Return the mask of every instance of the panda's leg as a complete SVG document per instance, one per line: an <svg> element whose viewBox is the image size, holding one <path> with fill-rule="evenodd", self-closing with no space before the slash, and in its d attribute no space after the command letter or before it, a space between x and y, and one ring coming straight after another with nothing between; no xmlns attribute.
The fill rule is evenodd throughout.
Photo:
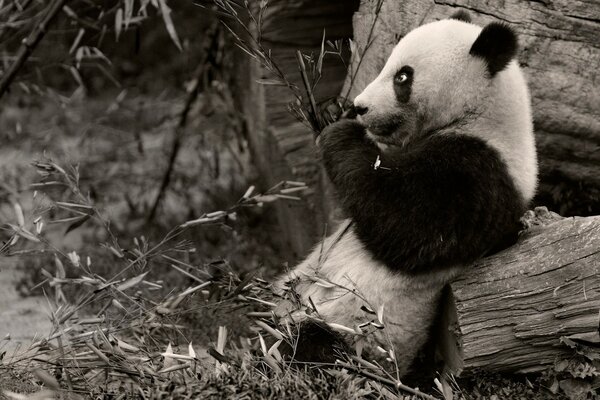
<svg viewBox="0 0 600 400"><path fill-rule="evenodd" d="M342 221L335 231L321 242L315 246L308 256L292 270L279 277L274 283L274 287L277 292L283 292L288 282L300 279L300 283L298 284L301 288L305 286L305 281L306 275L313 276L319 272L326 263L325 269L331 268L326 262L332 252L340 251L336 247L339 242L346 240L344 237L351 227L352 222L348 219Z"/></svg>
<svg viewBox="0 0 600 400"><path fill-rule="evenodd" d="M284 345L279 347L280 352L285 356L298 362L308 362L320 364L330 364L334 363L340 351L348 350L344 338L338 333L334 331L325 322L309 318L306 312L307 307L312 307L315 301L319 302L324 301L328 293L323 287L315 284L315 278L331 275L333 264L327 261L330 256L334 257L339 250L336 245L345 241L344 237L351 224L351 220L344 220L335 232L318 244L306 258L292 270L282 276L273 284L276 292L283 295L287 290L295 293L288 293L287 298L279 302L274 312L282 318L292 317L297 324L298 334L292 347ZM295 294L299 294L301 304L296 303Z"/></svg>
<svg viewBox="0 0 600 400"><path fill-rule="evenodd" d="M324 322L315 324L305 311L287 309L296 321L302 321L295 351L297 360L319 362L331 362L336 359L335 351L344 347L340 342L340 334L334 331L329 324L336 324L352 329L363 323L376 320L376 316L366 312L363 306L376 311L383 307L383 330L371 329L376 344L386 349L394 351L400 373L404 374L427 339L427 334L436 314L437 303L446 279L416 277L393 271L373 258L364 248L352 229L342 224L338 231L326 239L323 246L317 246L313 253L290 274L297 279L294 288L305 305L316 308L316 317ZM351 345L360 336L344 334L347 344ZM284 307L280 307L277 313L283 316Z"/></svg>

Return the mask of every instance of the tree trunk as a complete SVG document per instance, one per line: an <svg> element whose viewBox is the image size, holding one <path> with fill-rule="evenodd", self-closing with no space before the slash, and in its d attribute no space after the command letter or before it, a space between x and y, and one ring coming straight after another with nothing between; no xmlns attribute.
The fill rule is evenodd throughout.
<svg viewBox="0 0 600 400"><path fill-rule="evenodd" d="M450 362L450 367L456 372L480 367L490 371L510 371L527 372L543 370L559 359L573 356L573 350L561 343L561 337L595 343L599 341L600 281L600 216L583 218L562 218L549 214L545 208L539 208L536 215L546 219L544 225L535 226L526 231L515 246L483 260L472 267L460 278L451 284L451 288L454 299L456 326L452 327L457 339L459 357Z"/></svg>
<svg viewBox="0 0 600 400"><path fill-rule="evenodd" d="M288 261L293 262L304 255L322 237L331 213L314 147L314 138L311 129L295 119L288 110L288 104L295 99L287 87L257 84L258 79L272 78L267 71L240 50L236 83L240 108L243 112L248 139L253 158L265 186L273 185L284 179L305 181L311 188L300 203L279 202L275 205L282 231L281 239L288 244ZM317 0L271 0L268 5L263 24L262 38L264 47L272 51L272 57L289 80L303 89L295 51L318 57L324 33L327 41L352 37L352 15L359 5L357 0L338 0L325 2ZM349 61L329 54L324 59L321 78L315 89L316 102L337 97L344 82L346 71L345 63Z"/></svg>

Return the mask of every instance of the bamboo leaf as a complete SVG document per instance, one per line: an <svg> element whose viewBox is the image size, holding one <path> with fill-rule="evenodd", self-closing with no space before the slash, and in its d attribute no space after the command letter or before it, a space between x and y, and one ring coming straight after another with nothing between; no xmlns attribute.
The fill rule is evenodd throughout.
<svg viewBox="0 0 600 400"><path fill-rule="evenodd" d="M129 279L124 282L115 288L118 290L123 291L135 286L139 284L145 277L148 273L149 272L144 273Z"/></svg>
<svg viewBox="0 0 600 400"><path fill-rule="evenodd" d="M166 3L166 0L158 0L165 25L166 28L172 40L178 49L181 51L182 47L173 23L171 16L171 10Z"/></svg>
<svg viewBox="0 0 600 400"><path fill-rule="evenodd" d="M56 273L56 277L61 279L65 279L66 277L66 272L63 264L57 256L58 255L55 255L55 259Z"/></svg>
<svg viewBox="0 0 600 400"><path fill-rule="evenodd" d="M118 41L122 30L123 22L123 9L119 8L116 13L115 18L115 31L116 41Z"/></svg>
<svg viewBox="0 0 600 400"><path fill-rule="evenodd" d="M71 46L70 51L69 49L69 54L73 54L76 48L77 49L82 38L85 32L85 30L84 28L80 28L76 37Z"/></svg>
<svg viewBox="0 0 600 400"><path fill-rule="evenodd" d="M323 33L323 35L322 40L320 53L318 59L316 68L318 72L319 76L320 75L322 74L322 70L323 60L326 52L325 51L325 42L326 32L324 28Z"/></svg>
<svg viewBox="0 0 600 400"><path fill-rule="evenodd" d="M14 232L17 235L22 237L27 240L37 243L41 242L40 241L37 237L27 230L21 227L11 224L7 224ZM14 239L12 243L15 243Z"/></svg>
<svg viewBox="0 0 600 400"><path fill-rule="evenodd" d="M83 47L79 47L76 52L75 55L76 64L76 68L80 68L81 62L83 60L84 54L84 49Z"/></svg>
<svg viewBox="0 0 600 400"><path fill-rule="evenodd" d="M125 28L127 29L131 21L132 16L133 12L133 0L125 0L124 3L124 9L125 7L124 16Z"/></svg>
<svg viewBox="0 0 600 400"><path fill-rule="evenodd" d="M24 227L25 222L24 220L24 216L22 208L18 202L15 202L13 205L14 210L17 218L19 228L20 227Z"/></svg>
<svg viewBox="0 0 600 400"><path fill-rule="evenodd" d="M81 76L76 68L70 65L69 70L74 79L77 83L79 87L84 87L84 84Z"/></svg>
<svg viewBox="0 0 600 400"><path fill-rule="evenodd" d="M82 225L89 219L90 219L90 215L86 215L86 216L80 218L76 221L69 225L65 231L65 235L74 230Z"/></svg>
<svg viewBox="0 0 600 400"><path fill-rule="evenodd" d="M191 358L196 358L196 354L193 348L192 343L193 342L190 342L188 348L188 353Z"/></svg>
<svg viewBox="0 0 600 400"><path fill-rule="evenodd" d="M256 82L260 84L266 85L277 86L286 86L285 82L280 81L282 80L274 79L257 79Z"/></svg>
<svg viewBox="0 0 600 400"><path fill-rule="evenodd" d="M57 380L51 375L46 371L41 369L34 369L33 374L48 388L54 390L60 390L60 386Z"/></svg>
<svg viewBox="0 0 600 400"><path fill-rule="evenodd" d="M255 201L260 202L269 203L277 200L279 198L275 195L263 195L254 197L254 198Z"/></svg>

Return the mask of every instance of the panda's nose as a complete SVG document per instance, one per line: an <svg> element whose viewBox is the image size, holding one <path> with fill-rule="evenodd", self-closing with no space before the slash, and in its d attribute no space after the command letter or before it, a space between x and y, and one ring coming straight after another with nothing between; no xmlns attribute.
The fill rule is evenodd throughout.
<svg viewBox="0 0 600 400"><path fill-rule="evenodd" d="M355 104L354 108L357 114L359 115L363 115L367 113L368 111L368 107L366 107L358 105Z"/></svg>

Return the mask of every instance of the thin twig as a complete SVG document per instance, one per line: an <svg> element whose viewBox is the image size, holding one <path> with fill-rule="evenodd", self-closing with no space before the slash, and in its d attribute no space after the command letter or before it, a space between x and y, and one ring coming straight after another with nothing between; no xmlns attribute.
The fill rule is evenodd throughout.
<svg viewBox="0 0 600 400"><path fill-rule="evenodd" d="M3 96L21 68L47 32L48 27L54 18L62 9L67 2L67 0L55 0L50 6L46 14L40 23L34 28L30 34L22 43L17 53L15 61L3 75L0 81L0 98Z"/></svg>
<svg viewBox="0 0 600 400"><path fill-rule="evenodd" d="M370 29L364 51L360 56L356 69L352 73L349 85L345 95L341 98L347 100L353 87L356 77L365 56L372 44L372 39L377 21L378 21L383 4L385 0L379 0L375 7L375 15L372 23Z"/></svg>
<svg viewBox="0 0 600 400"><path fill-rule="evenodd" d="M319 115L315 99L313 93L311 89L312 86L309 81L302 53L297 49L296 54L297 60L303 83L305 87L310 104L312 112L313 121L312 125L316 136L320 133L321 129L321 125L319 119Z"/></svg>
<svg viewBox="0 0 600 400"><path fill-rule="evenodd" d="M3 13L7 13L9 18L4 22L2 27L0 27L0 41L4 34L9 27L11 23L12 23L24 14L17 12L13 12L12 8L16 7L17 2L10 2L5 8ZM25 12L27 7L28 7L32 0L25 0L20 6L22 12Z"/></svg>
<svg viewBox="0 0 600 400"><path fill-rule="evenodd" d="M170 151L168 165L161 182L161 185L146 220L147 223L151 222L154 218L164 195L170 183L176 159L182 143L188 116L192 106L196 100L200 90L199 90L205 70L203 61L198 68L195 75L195 80L192 87L188 93L184 107L180 114L178 124L175 130L174 137Z"/></svg>
<svg viewBox="0 0 600 400"><path fill-rule="evenodd" d="M401 390L428 400L438 400L436 397L429 395L418 390L405 385L400 382L399 381L395 382L389 379L370 372L356 366L352 365L348 363L338 362L336 365L340 367L348 369L354 372L367 378L372 379L391 388L398 390Z"/></svg>
<svg viewBox="0 0 600 400"><path fill-rule="evenodd" d="M193 85L188 92L184 107L179 116L179 121L174 133L174 137L169 156L169 160L167 168L163 176L159 190L150 211L147 216L146 223L150 223L155 217L162 200L170 183L176 160L181 147L189 114L190 111L205 83L203 79L207 69L207 61L210 50L211 52L210 44L215 35L218 35L220 31L215 24L212 33L207 36L209 44L205 48L197 69L194 75Z"/></svg>

